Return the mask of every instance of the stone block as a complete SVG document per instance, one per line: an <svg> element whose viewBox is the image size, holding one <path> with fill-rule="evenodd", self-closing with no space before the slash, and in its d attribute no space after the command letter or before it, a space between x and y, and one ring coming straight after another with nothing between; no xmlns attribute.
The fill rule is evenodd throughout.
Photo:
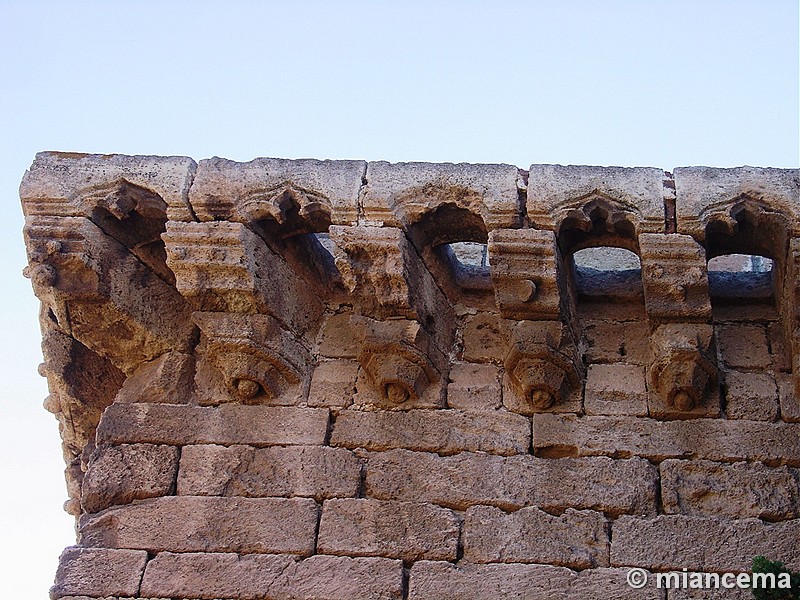
<svg viewBox="0 0 800 600"><path fill-rule="evenodd" d="M640 456L657 462L669 458L696 458L729 462L758 460L770 465L800 466L800 426L793 424L737 420L699 419L684 421L658 421L650 419L629 417L590 416L580 418L570 415L536 414L533 419L533 445L536 456L591 456L604 455L616 457Z"/></svg>
<svg viewBox="0 0 800 600"><path fill-rule="evenodd" d="M53 600L67 596L82 595L94 597L115 596L138 596L139 586L148 556L146 552L134 550L118 550L72 547L65 548L61 555L56 576L56 584L50 589L50 595Z"/></svg>
<svg viewBox="0 0 800 600"><path fill-rule="evenodd" d="M499 370L497 366L486 364L462 363L455 363L451 366L450 375L450 381L447 387L447 403L450 408L466 410L495 410L502 406L502 397Z"/></svg>
<svg viewBox="0 0 800 600"><path fill-rule="evenodd" d="M375 451L397 448L451 454L463 451L481 451L494 454L507 455L527 453L530 443L530 420L522 416L503 412L488 412L445 410L417 410L409 412L391 412L387 411L365 412L344 409L339 414L334 425L330 445L348 448L362 448Z"/></svg>
<svg viewBox="0 0 800 600"><path fill-rule="evenodd" d="M318 349L320 356L327 358L348 358L355 359L359 354L364 335L363 328L358 320L354 320L351 313L340 313L328 317L320 332L318 339Z"/></svg>
<svg viewBox="0 0 800 600"><path fill-rule="evenodd" d="M584 407L586 414L593 415L619 415L642 416L647 415L647 394L644 368L640 366L621 364L596 364L589 367L585 386Z"/></svg>
<svg viewBox="0 0 800 600"><path fill-rule="evenodd" d="M361 467L357 458L348 450L317 446L289 446L257 449L249 446L190 445L182 448L176 493L189 496L310 497L318 499L340 497L356 497L359 488Z"/></svg>
<svg viewBox="0 0 800 600"><path fill-rule="evenodd" d="M82 482L81 503L85 512L94 513L113 505L128 504L135 500L170 495L173 490L178 467L179 448L165 445L139 444L125 444L118 446L102 446L95 451Z"/></svg>
<svg viewBox="0 0 800 600"><path fill-rule="evenodd" d="M770 468L758 463L740 462L728 465L707 461L687 461L670 459L660 463L662 503L665 513L695 516L713 516L735 518L754 517L769 521L792 519L800 517L800 485L797 472L786 467Z"/></svg>
<svg viewBox="0 0 800 600"><path fill-rule="evenodd" d="M216 157L200 161L190 194L192 205L201 221L229 220L250 223L264 219L272 220L282 227L284 235L300 231L324 231L324 225L332 223L355 224L357 217L357 200L366 166L365 161L351 160L333 160L259 158L244 163Z"/></svg>
<svg viewBox="0 0 800 600"><path fill-rule="evenodd" d="M452 511L429 504L414 502L381 501L369 499L326 500L323 505L317 547L317 552L321 554L360 556L378 556L401 559L405 561L428 560L456 560L460 529L458 520Z"/></svg>
<svg viewBox="0 0 800 600"><path fill-rule="evenodd" d="M733 371L728 371L725 376L727 406L726 411L728 418L773 421L777 419L779 407L775 380L771 375L763 373L745 373Z"/></svg>
<svg viewBox="0 0 800 600"><path fill-rule="evenodd" d="M649 329L645 320L625 322L611 321L585 321L581 318L585 338L588 346L584 351L584 360L588 363L625 363L637 365L646 365L650 360L649 337Z"/></svg>
<svg viewBox="0 0 800 600"><path fill-rule="evenodd" d="M756 198L773 212L779 212L788 217L789 227L796 236L800 230L800 213L796 200L800 194L798 169L763 168L746 166L733 168L717 168L694 166L674 168L674 178L676 190L676 209L678 230L682 233L688 233L700 240L704 239L706 226L711 219L730 218L729 211L741 198Z"/></svg>
<svg viewBox="0 0 800 600"><path fill-rule="evenodd" d="M188 200L188 192L198 165L189 157L179 157L106 155L58 152L40 152L23 178L20 191L26 216L39 215L60 216L91 216L105 192L109 194L124 182L146 190L160 200L162 218L179 221L189 221L193 219ZM100 208L115 209L114 205L99 203Z"/></svg>
<svg viewBox="0 0 800 600"><path fill-rule="evenodd" d="M600 511L613 516L625 513L645 515L655 513L656 469L643 459L615 460L604 457L570 459L537 459L529 455L504 457L468 452L446 457L428 453L393 450L368 454L365 479L365 492L368 497L387 500L428 502L459 510L480 504L495 506L504 510L513 510L528 506L536 506L551 512L562 512L570 507Z"/></svg>
<svg viewBox="0 0 800 600"><path fill-rule="evenodd" d="M110 509L98 515L82 519L80 526L80 539L83 546L139 549L151 552L226 552L249 553L287 553L305 556L313 554L318 512L317 504L311 499L290 498L231 498L178 496L154 499L123 507Z"/></svg>
<svg viewBox="0 0 800 600"><path fill-rule="evenodd" d="M527 213L533 227L558 231L561 224L569 218L575 220L577 211L592 212L586 207L594 201L604 201L617 215L610 220L614 224L626 219L632 226L636 235L645 232L662 232L664 228L663 183L664 172L660 169L644 167L627 168L618 167L543 165L530 166L527 199ZM591 217L582 214L581 224L586 220L591 228Z"/></svg>
<svg viewBox="0 0 800 600"><path fill-rule="evenodd" d="M778 378L777 383L781 417L784 421L791 422L800 422L800 396L797 392L790 376L783 375Z"/></svg>
<svg viewBox="0 0 800 600"><path fill-rule="evenodd" d="M136 403L161 402L173 404L188 403L191 397L194 384L194 360L191 355L174 352L168 352L154 360L144 364L128 377L116 397L114 401L119 402Z"/></svg>
<svg viewBox="0 0 800 600"><path fill-rule="evenodd" d="M358 362L353 360L334 360L319 363L314 370L311 380L308 401L310 407L343 407L348 406L352 403L355 392L359 366Z"/></svg>
<svg viewBox="0 0 800 600"><path fill-rule="evenodd" d="M729 367L742 370L765 369L771 367L771 360L765 328L761 325L729 324L720 326L717 330L717 337L718 349L721 360Z"/></svg>
<svg viewBox="0 0 800 600"><path fill-rule="evenodd" d="M205 444L269 446L274 445L322 445L326 439L329 415L327 409L259 406L247 406L229 403L218 407L200 407L184 405L154 404L130 404L116 403L105 410L97 431L98 444L148 443L176 445Z"/></svg>
<svg viewBox="0 0 800 600"><path fill-rule="evenodd" d="M614 522L611 549L611 563L615 566L636 566L651 570L680 570L685 568L694 571L729 572L747 572L751 569L753 556L761 555L780 558L790 569L797 570L800 565L800 548L796 542L800 537L800 520L796 520L767 524L757 519L727 520L708 517L694 517L679 515L663 515L651 519L623 516Z"/></svg>
<svg viewBox="0 0 800 600"><path fill-rule="evenodd" d="M648 587L641 589L632 589L626 582L627 569L594 568L576 572L563 567L531 564L476 564L460 561L458 565L446 562L421 561L414 564L410 572L409 587L409 600L472 600L481 599L504 600L517 600L521 598L572 600L664 600L663 591Z"/></svg>
<svg viewBox="0 0 800 600"><path fill-rule="evenodd" d="M463 359L470 362L490 362L501 364L508 351L508 340L501 327L501 321L498 315L490 313L481 312L467 317L463 329Z"/></svg>
<svg viewBox="0 0 800 600"><path fill-rule="evenodd" d="M476 563L531 563L550 564L580 569L584 569L608 565L609 527L603 515L597 512L568 509L560 516L553 516L535 507L526 507L510 514L490 506L472 506L466 512L464 526L464 560Z"/></svg>
<svg viewBox="0 0 800 600"><path fill-rule="evenodd" d="M520 226L521 218L518 203L518 184L520 177L517 167L503 164L391 163L381 161L368 163L366 177L367 183L363 200L364 217L371 223L395 227L407 226L415 223L442 207L473 215L472 219L463 218L464 223L458 221L453 225L463 230L472 227L475 215L481 220L485 229Z"/></svg>
<svg viewBox="0 0 800 600"><path fill-rule="evenodd" d="M239 600L337 600L345 598L349 600L400 600L402 596L402 562L378 558L354 558L316 555L301 561L292 556L278 555L197 554L193 553L179 554L164 552L156 556L148 565L142 583L142 596L178 598L235 598Z"/></svg>

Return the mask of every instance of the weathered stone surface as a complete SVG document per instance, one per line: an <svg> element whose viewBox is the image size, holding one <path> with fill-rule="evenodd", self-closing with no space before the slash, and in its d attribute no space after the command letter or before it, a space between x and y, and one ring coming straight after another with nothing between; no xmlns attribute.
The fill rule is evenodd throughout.
<svg viewBox="0 0 800 600"><path fill-rule="evenodd" d="M503 455L521 454L527 452L530 445L530 421L523 416L510 413L445 410L402 412L364 412L352 410L342 410L339 414L333 427L330 445L379 451L397 448L452 454L464 451L481 451Z"/></svg>
<svg viewBox="0 0 800 600"><path fill-rule="evenodd" d="M582 569L608 565L609 532L607 523L603 515L595 512L569 509L560 516L554 516L534 507L523 508L509 515L492 506L473 506L466 511L464 527L464 559L476 563L531 563L550 564Z"/></svg>
<svg viewBox="0 0 800 600"><path fill-rule="evenodd" d="M722 325L717 328L717 338L719 353L722 361L729 367L743 370L762 369L768 368L771 364L771 359L765 329L759 325L737 325Z"/></svg>
<svg viewBox="0 0 800 600"><path fill-rule="evenodd" d="M143 551L82 548L73 546L64 550L60 558L55 584L50 591L51 598L55 599L73 595L83 595L95 597L110 596L138 596L140 583L147 559L147 553Z"/></svg>
<svg viewBox="0 0 800 600"><path fill-rule="evenodd" d="M800 232L800 211L797 205L797 199L800 195L800 172L796 169L781 169L744 166L735 168L680 167L673 170L677 199L676 206L678 229L681 233L687 233L700 240L704 238L707 224L715 219L731 218L730 209L746 199L755 204L769 207L771 211L782 215L791 231L797 236Z"/></svg>
<svg viewBox="0 0 800 600"><path fill-rule="evenodd" d="M368 499L343 499L339 500L328 500L323 503L317 548L317 553L351 556L380 556L408 561L423 560L456 560L460 528L458 520L452 511L429 504L414 502L383 501Z"/></svg>
<svg viewBox="0 0 800 600"><path fill-rule="evenodd" d="M80 538L83 545L97 547L141 549L151 552L198 552L287 553L305 556L313 554L318 511L317 505L312 499L256 498L225 498L180 496L154 499L123 507L114 508L82 520L80 526Z"/></svg>
<svg viewBox="0 0 800 600"><path fill-rule="evenodd" d="M116 402L140 403L157 402L167 402L173 404L188 403L193 391L194 367L194 360L191 355L175 352L168 352L152 361L145 363L126 379L115 399Z"/></svg>
<svg viewBox="0 0 800 600"><path fill-rule="evenodd" d="M787 376L783 376L778 379L777 385L778 389L781 416L784 421L793 422L800 422L800 393L793 384L792 380ZM800 364L800 355L797 360Z"/></svg>
<svg viewBox="0 0 800 600"><path fill-rule="evenodd" d="M771 375L758 373L744 373L729 371L725 376L727 406L726 411L728 418L773 421L777 419L778 413L778 405L777 390L775 380Z"/></svg>
<svg viewBox="0 0 800 600"><path fill-rule="evenodd" d="M172 492L178 467L178 449L172 446L160 446L149 444L125 444L118 446L103 446L97 449L90 462L82 483L81 502L83 509L90 513L97 512L114 504L128 504L135 500L168 495Z"/></svg>
<svg viewBox="0 0 800 600"><path fill-rule="evenodd" d="M721 583L718 589L710 586L706 587L705 582L706 574L701 574L704 588L689 589L681 588L671 589L668 593L668 600L752 600L753 596L752 590L735 586L731 588L723 587ZM711 579L712 586L716 580ZM684 576L681 571L680 577Z"/></svg>
<svg viewBox="0 0 800 600"><path fill-rule="evenodd" d="M495 506L506 511L533 505L552 512L561 512L571 507L601 511L613 516L626 513L647 515L655 513L656 469L643 459L615 460L603 457L572 459L538 459L528 455L507 457L465 452L454 456L442 457L428 453L394 450L368 454L365 482L366 495L377 499L428 502L460 510L479 504Z"/></svg>
<svg viewBox="0 0 800 600"><path fill-rule="evenodd" d="M644 369L638 365L616 364L596 364L589 367L585 386L584 403L585 412L589 415L619 415L642 416L647 415L647 394Z"/></svg>
<svg viewBox="0 0 800 600"><path fill-rule="evenodd" d="M800 518L800 483L797 471L786 467L770 468L758 463L741 462L727 465L706 461L665 460L660 465L662 499L664 512L694 516L718 516L734 518L755 517L770 521Z"/></svg>
<svg viewBox="0 0 800 600"><path fill-rule="evenodd" d="M562 600L659 600L664 598L663 592L651 588L633 589L626 582L627 569L614 569L600 568L584 570L578 573L567 568L543 565L509 564L471 564L463 561L456 565L446 562L420 561L412 566L409 583L409 600L470 600L481 599L514 600L521 598L550 598Z"/></svg>
<svg viewBox="0 0 800 600"><path fill-rule="evenodd" d="M519 226L521 220L518 201L519 172L515 166L498 164L474 164L390 163L381 161L368 163L366 176L367 184L363 200L364 217L368 222L395 227L413 224L439 209L448 208L456 212L467 212L478 217L485 229ZM472 226L472 222L464 218L465 222L457 221L452 225L462 230Z"/></svg>
<svg viewBox="0 0 800 600"><path fill-rule="evenodd" d="M246 223L264 220L274 221L280 227L283 234L312 231L324 231L324 227L329 223L355 224L357 217L357 200L366 166L365 161L324 161L309 159L291 160L272 158L258 158L246 163L242 163L220 158L200 160L190 194L190 199L199 219L205 222L224 219Z"/></svg>
<svg viewBox="0 0 800 600"><path fill-rule="evenodd" d="M639 456L658 461L670 458L696 458L732 462L746 460L759 460L768 464L800 466L800 430L795 424L713 419L698 419L687 421L658 421L644 418L591 416L581 418L569 415L537 414L533 420L533 445L536 456L590 456L603 455L619 457Z"/></svg>
<svg viewBox="0 0 800 600"><path fill-rule="evenodd" d="M589 213L577 218L575 211L590 213L599 206L609 214L606 219L612 226L624 222L629 223L636 235L643 232L662 232L664 227L663 186L663 171L659 169L639 167L634 168L588 166L530 165L527 200L527 213L533 227L558 231L561 224L573 218L578 228L592 227Z"/></svg>
<svg viewBox="0 0 800 600"><path fill-rule="evenodd" d="M311 380L308 401L309 406L316 407L345 407L352 403L356 388L356 381L359 369L358 362L351 360L333 360L319 363L314 370Z"/></svg>
<svg viewBox="0 0 800 600"><path fill-rule="evenodd" d="M318 555L299 561L295 557L280 555L194 554L161 553L149 563L142 584L142 596L181 598L234 598L244 600L339 600L343 598L350 600L399 600L402 596L402 562L378 558L353 558Z"/></svg>
<svg viewBox="0 0 800 600"><path fill-rule="evenodd" d="M800 548L796 542L800 537L800 521L796 520L767 524L757 519L745 519L732 521L712 518L671 515L645 519L623 516L614 522L611 549L611 563L615 566L637 566L652 570L680 570L684 568L696 571L735 572L746 572L751 569L753 556L761 555L778 557L790 568L796 571L800 563Z"/></svg>
<svg viewBox="0 0 800 600"><path fill-rule="evenodd" d="M499 378L499 370L495 365L466 363L454 363L450 370L450 382L447 387L447 403L450 408L466 410L497 410L502 404L502 396Z"/></svg>
<svg viewBox="0 0 800 600"><path fill-rule="evenodd" d="M146 189L163 203L160 211L164 218L179 221L193 220L192 212L188 202L188 193L197 165L190 157L179 157L106 155L56 152L40 152L24 177L19 190L26 216L38 215L61 216L90 216L96 208L119 211L126 208L113 202L118 199L118 189L126 183Z"/></svg>
<svg viewBox="0 0 800 600"><path fill-rule="evenodd" d="M613 321L591 321L581 318L585 340L588 345L584 352L584 360L588 363L624 363L636 365L646 365L650 360L649 337L649 331L646 321L642 320L625 322Z"/></svg>
<svg viewBox="0 0 800 600"><path fill-rule="evenodd" d="M218 444L225 445L246 444L254 446L289 445L322 445L326 438L328 422L328 410L285 407L248 406L228 404L217 407L200 407L184 405L156 404L129 404L115 403L105 411L98 428L98 443L122 444L127 443L147 443L177 445L202 444Z"/></svg>
<svg viewBox="0 0 800 600"><path fill-rule="evenodd" d="M346 358L355 359L360 352L363 339L363 328L360 321L352 318L352 313L342 313L329 316L320 332L318 342L319 355L328 358Z"/></svg>
<svg viewBox="0 0 800 600"><path fill-rule="evenodd" d="M463 359L470 362L490 362L501 363L508 351L508 340L501 328L501 322L499 316L491 313L481 313L467 317L463 330Z"/></svg>
<svg viewBox="0 0 800 600"><path fill-rule="evenodd" d="M258 449L248 446L190 445L182 448L177 485L177 494L191 496L245 496L249 497L296 496L318 498L355 497L359 489L361 467L357 458L348 450L318 446L298 446L276 447Z"/></svg>

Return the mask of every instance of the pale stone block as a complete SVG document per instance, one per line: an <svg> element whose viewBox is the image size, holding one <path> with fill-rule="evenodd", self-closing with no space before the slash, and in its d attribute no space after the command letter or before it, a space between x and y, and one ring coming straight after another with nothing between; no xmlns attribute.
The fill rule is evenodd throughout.
<svg viewBox="0 0 800 600"><path fill-rule="evenodd" d="M614 522L611 548L611 563L615 566L636 566L651 570L680 570L684 568L695 571L732 572L747 572L751 569L753 556L761 555L779 557L790 569L797 570L800 565L800 546L796 543L800 536L800 520L796 520L767 524L757 519L725 520L707 517L694 517L678 515L670 515L646 519L624 516Z"/></svg>
<svg viewBox="0 0 800 600"><path fill-rule="evenodd" d="M311 499L290 498L231 498L179 496L148 500L124 507L110 509L98 515L82 519L80 526L81 543L88 546L139 549L151 552L194 552L287 553L305 556L313 554L318 511L317 504Z"/></svg>
<svg viewBox="0 0 800 600"><path fill-rule="evenodd" d="M138 596L139 586L147 559L147 552L132 550L118 550L72 547L65 548L61 555L56 576L56 584L50 589L50 597L54 599L75 595L84 595L93 597L112 596Z"/></svg>
<svg viewBox="0 0 800 600"><path fill-rule="evenodd" d="M777 390L775 380L771 375L760 373L745 373L730 371L725 374L727 407L726 411L728 418L773 421L777 419L778 413L778 405Z"/></svg>
<svg viewBox="0 0 800 600"><path fill-rule="evenodd" d="M327 358L356 358L360 351L364 335L363 330L358 321L353 319L351 313L342 313L330 316L325 322L319 335L318 346L320 355Z"/></svg>
<svg viewBox="0 0 800 600"><path fill-rule="evenodd" d="M533 419L533 443L536 456L639 456L658 461L670 458L696 458L731 462L747 460L757 460L773 465L800 466L800 426L794 424L722 419L698 419L683 421L659 421L650 419L629 417L589 416L581 418L569 415L536 414Z"/></svg>
<svg viewBox="0 0 800 600"><path fill-rule="evenodd" d="M188 403L191 397L194 384L195 367L194 359L191 355L174 352L168 352L152 361L145 363L130 376L125 381L114 401L119 402L135 403L160 402L173 404Z"/></svg>
<svg viewBox="0 0 800 600"><path fill-rule="evenodd" d="M467 363L455 363L451 366L450 375L450 382L447 387L447 403L450 408L466 410L496 410L502 406L502 395L499 380L499 369L495 365Z"/></svg>
<svg viewBox="0 0 800 600"><path fill-rule="evenodd" d="M355 558L317 555L298 561L296 557L280 555L194 554L175 554L164 552L156 556L148 565L142 583L142 596L175 598L235 598L239 600L339 600L400 600L402 596L402 562L379 558Z"/></svg>
<svg viewBox="0 0 800 600"><path fill-rule="evenodd" d="M720 325L717 330L717 338L719 354L723 362L731 368L746 369L765 369L771 367L771 362L765 328L759 325L737 325Z"/></svg>
<svg viewBox="0 0 800 600"><path fill-rule="evenodd" d="M715 516L735 518L755 517L770 521L798 518L800 514L800 485L797 472L786 467L770 468L758 463L739 462L729 465L706 461L686 461L670 459L662 462L660 466L662 499L664 512L697 516Z"/></svg>
<svg viewBox="0 0 800 600"><path fill-rule="evenodd" d="M90 461L82 483L81 502L83 509L92 514L112 505L128 504L135 500L170 495L173 489L178 466L178 449L172 446L145 444L127 444L118 446L105 446L98 448Z"/></svg>
<svg viewBox="0 0 800 600"><path fill-rule="evenodd" d="M190 496L311 497L318 499L340 497L356 497L359 488L361 467L359 461L351 451L321 446L289 446L258 449L248 446L190 445L182 449L177 485L177 494Z"/></svg>
<svg viewBox="0 0 800 600"><path fill-rule="evenodd" d="M646 416L648 411L644 368L639 366L623 364L596 364L589 367L585 386L584 407L587 415L617 415Z"/></svg>
<svg viewBox="0 0 800 600"><path fill-rule="evenodd" d="M463 451L482 451L494 454L507 455L527 453L530 444L530 420L522 416L498 411L491 413L487 412L446 410L418 410L407 412L391 412L387 411L365 412L344 409L339 414L334 425L330 445L351 448L363 448L376 451L398 448L452 454Z"/></svg>
<svg viewBox="0 0 800 600"><path fill-rule="evenodd" d="M473 506L467 510L464 525L464 559L476 563L532 563L549 564L584 569L608 565L609 532L606 520L600 513L589 511L566 510L561 516L553 516L535 507L526 507L510 514L490 506Z"/></svg>
<svg viewBox="0 0 800 600"><path fill-rule="evenodd" d="M456 560L460 527L458 520L452 511L434 505L415 502L382 501L369 499L349 499L345 500L326 500L323 505L317 548L317 553L324 554L359 556L380 556L411 561L424 559L433 560Z"/></svg>
<svg viewBox="0 0 800 600"><path fill-rule="evenodd" d="M470 362L487 362L502 363L508 350L508 341L501 328L501 321L498 315L490 313L480 313L467 317L463 330L463 359Z"/></svg>
<svg viewBox="0 0 800 600"><path fill-rule="evenodd" d="M495 506L506 511L532 505L551 512L562 512L570 507L600 511L613 516L626 513L645 515L656 513L655 495L657 474L655 467L643 459L614 460L607 457L551 459L540 459L527 455L504 457L468 452L446 457L428 453L394 450L387 452L368 454L365 484L366 496L384 500L417 501L429 502L460 510L479 504Z"/></svg>
<svg viewBox="0 0 800 600"><path fill-rule="evenodd" d="M351 404L355 393L356 381L358 375L359 365L357 361L349 360L335 360L319 363L314 370L311 380L308 402L309 406L316 407L344 407Z"/></svg>
<svg viewBox="0 0 800 600"><path fill-rule="evenodd" d="M327 409L259 406L250 406L235 404L225 404L218 407L200 407L184 405L154 404L132 404L116 403L105 410L97 431L97 443L148 443L178 445L201 444L220 444L224 445L245 444L256 446L285 445L323 445L326 439L329 414Z"/></svg>
<svg viewBox="0 0 800 600"><path fill-rule="evenodd" d="M639 365L644 365L648 363L650 358L649 339L649 331L646 321L632 321L628 322L608 321L585 321L581 319L585 336L589 347L585 351L584 356L587 363L625 363Z"/></svg>

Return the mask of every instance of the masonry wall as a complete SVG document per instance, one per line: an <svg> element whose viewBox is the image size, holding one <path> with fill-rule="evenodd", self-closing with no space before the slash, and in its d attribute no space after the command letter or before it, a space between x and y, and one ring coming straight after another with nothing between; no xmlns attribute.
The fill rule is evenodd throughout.
<svg viewBox="0 0 800 600"><path fill-rule="evenodd" d="M77 518L78 540L62 556L51 598L302 599L701 598L688 590L631 589L624 580L631 566L649 571L747 572L759 553L800 569L800 287L800 175L797 170L681 168L672 173L650 168L479 165L261 159L246 163L209 159L39 153L21 186L32 284L42 304L44 367L51 393L45 405L58 419L67 463L68 511ZM724 258L727 271L708 273L708 259L735 254L770 258L772 270L752 269L752 259ZM630 250L640 261L616 263L610 247ZM572 260L584 248L599 248L592 259Z"/></svg>

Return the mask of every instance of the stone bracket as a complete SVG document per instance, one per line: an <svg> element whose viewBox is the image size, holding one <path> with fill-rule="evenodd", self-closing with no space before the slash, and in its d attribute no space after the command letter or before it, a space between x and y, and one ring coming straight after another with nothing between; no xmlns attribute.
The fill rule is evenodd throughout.
<svg viewBox="0 0 800 600"><path fill-rule="evenodd" d="M558 321L520 321L513 326L510 337L510 349L504 361L507 380L515 398L511 399L504 398L504 402L509 409L524 414L531 414L547 411L568 400L572 391L578 389L583 375L583 367L568 328Z"/></svg>
<svg viewBox="0 0 800 600"><path fill-rule="evenodd" d="M240 223L224 222L180 223L169 222L164 236L167 252L167 263L176 275L177 289L198 311L269 314L281 321L287 328L302 334L319 323L324 307L319 297L309 291L310 285L294 272L282 257L269 248L261 238Z"/></svg>
<svg viewBox="0 0 800 600"><path fill-rule="evenodd" d="M202 357L198 369L207 367L209 362L222 374L225 388L236 401L246 404L268 404L287 399L291 401L297 396L311 361L309 352L292 333L284 329L277 320L268 315L198 312L193 317L203 333L203 342L200 350Z"/></svg>
<svg viewBox="0 0 800 600"><path fill-rule="evenodd" d="M510 319L557 320L561 312L560 273L561 262L554 233L550 231L527 229L499 229L489 232L488 247L496 303L502 317Z"/></svg>

